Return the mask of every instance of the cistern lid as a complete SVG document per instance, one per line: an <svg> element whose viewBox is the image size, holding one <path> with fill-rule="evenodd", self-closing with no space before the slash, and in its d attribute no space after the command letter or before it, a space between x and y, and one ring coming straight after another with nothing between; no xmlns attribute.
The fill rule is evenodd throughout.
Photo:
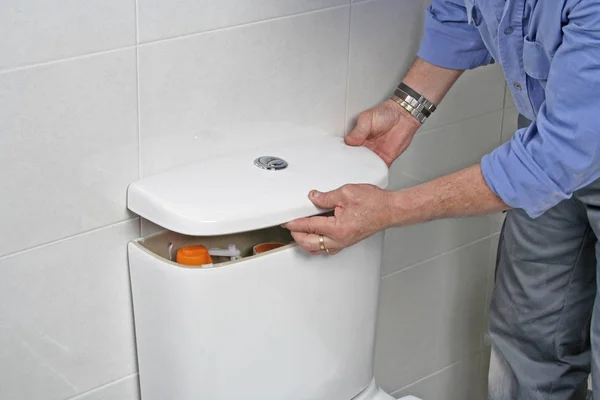
<svg viewBox="0 0 600 400"><path fill-rule="evenodd" d="M309 190L329 191L350 183L366 183L385 188L388 183L388 168L376 154L364 147L351 147L346 145L341 137L320 136L308 138L295 138L220 156L210 157L191 165L174 169L130 183L127 195L128 208L135 213L169 230L184 234L198 236L212 236L260 229L281 224L297 218L313 215L324 211L315 207L308 197Z"/></svg>

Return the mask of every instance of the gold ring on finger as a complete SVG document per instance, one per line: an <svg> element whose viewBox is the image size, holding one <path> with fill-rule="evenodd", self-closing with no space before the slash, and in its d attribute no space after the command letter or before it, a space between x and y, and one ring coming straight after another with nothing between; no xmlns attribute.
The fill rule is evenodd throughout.
<svg viewBox="0 0 600 400"><path fill-rule="evenodd" d="M319 244L320 250L324 250L325 252L329 253L329 249L325 246L325 239L323 235L319 235Z"/></svg>

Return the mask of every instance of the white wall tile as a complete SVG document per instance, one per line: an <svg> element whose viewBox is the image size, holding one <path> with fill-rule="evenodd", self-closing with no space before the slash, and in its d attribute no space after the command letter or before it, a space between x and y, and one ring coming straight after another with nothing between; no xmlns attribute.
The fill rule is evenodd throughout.
<svg viewBox="0 0 600 400"><path fill-rule="evenodd" d="M425 5L423 0L378 0L353 5L351 21L347 116L347 130L352 128L359 113L378 104L390 96L403 77L413 61L418 50L423 28Z"/></svg>
<svg viewBox="0 0 600 400"><path fill-rule="evenodd" d="M506 213L496 213L492 215L494 221L492 225L492 233L496 233L500 232L501 229L505 218Z"/></svg>
<svg viewBox="0 0 600 400"><path fill-rule="evenodd" d="M3 194L0 198L0 255L16 251L113 223L131 217L126 211L125 198L127 185L138 176L138 148L136 108L135 51L130 49L0 74L0 186Z"/></svg>
<svg viewBox="0 0 600 400"><path fill-rule="evenodd" d="M407 387L393 393L393 395L397 398L409 395L413 395L426 400L484 400L481 396L481 389L482 385L480 367L480 355L475 355L450 366Z"/></svg>
<svg viewBox="0 0 600 400"><path fill-rule="evenodd" d="M349 17L349 6L178 39L144 45L140 49L141 132L143 176L196 160L207 155L226 152L259 142L315 132L331 135L343 135Z"/></svg>
<svg viewBox="0 0 600 400"><path fill-rule="evenodd" d="M393 164L389 171L389 181L387 189L395 191L417 185L423 182L412 177L409 177L398 168L394 168Z"/></svg>
<svg viewBox="0 0 600 400"><path fill-rule="evenodd" d="M407 175L423 182L445 174L450 173L479 162L482 156L490 152L497 147L500 135L502 111L497 111L434 130L417 134L409 148L394 162L392 168L397 169Z"/></svg>
<svg viewBox="0 0 600 400"><path fill-rule="evenodd" d="M513 107L504 110L502 129L501 144L506 142L510 140L516 132L518 125L518 113L517 108Z"/></svg>
<svg viewBox="0 0 600 400"><path fill-rule="evenodd" d="M141 226L140 224L141 231L141 235L142 237L146 237L166 230L166 229L158 225L157 225L150 221L143 218L141 218Z"/></svg>
<svg viewBox="0 0 600 400"><path fill-rule="evenodd" d="M482 305L484 301L490 249L490 240L483 240L432 260L387 276L382 281L376 343L375 374L380 384L388 391L396 390L479 351L481 342L483 323Z"/></svg>
<svg viewBox="0 0 600 400"><path fill-rule="evenodd" d="M138 0L139 24L140 41L145 42L201 32L295 14L349 3L349 0L311 0L307 1L289 0L262 0L258 1L236 0L173 0L169 1L153 0Z"/></svg>
<svg viewBox="0 0 600 400"><path fill-rule="evenodd" d="M439 220L407 227L388 229L385 234L382 274L387 275L456 248L470 243L489 235L491 225L493 221L491 216Z"/></svg>
<svg viewBox="0 0 600 400"><path fill-rule="evenodd" d="M0 399L64 399L135 372L136 364L130 288L126 249L127 241L138 236L139 229L138 220L134 219L66 240L0 259Z"/></svg>
<svg viewBox="0 0 600 400"><path fill-rule="evenodd" d="M0 70L106 50L135 44L135 0L13 0L15 1L0 1Z"/></svg>
<svg viewBox="0 0 600 400"><path fill-rule="evenodd" d="M426 122L420 130L422 132L434 129L466 119L471 118L502 109L504 101L505 85L504 75L502 70L499 65L493 65L467 71L450 90L443 100L434 114Z"/></svg>
<svg viewBox="0 0 600 400"><path fill-rule="evenodd" d="M390 189L395 190L414 185L477 163L483 155L491 151L497 146L500 133L502 110L434 130L418 134L409 148L391 167ZM388 274L487 236L494 232L497 216L482 216L482 217L440 220L403 228L395 228L387 230L384 252L383 274Z"/></svg>
<svg viewBox="0 0 600 400"><path fill-rule="evenodd" d="M97 388L78 396L74 397L68 400L140 400L139 377L137 373L126 377Z"/></svg>

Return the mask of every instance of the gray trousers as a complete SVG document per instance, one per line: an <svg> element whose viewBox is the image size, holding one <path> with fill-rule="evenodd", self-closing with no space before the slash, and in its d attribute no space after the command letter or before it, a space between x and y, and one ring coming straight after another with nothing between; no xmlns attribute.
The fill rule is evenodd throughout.
<svg viewBox="0 0 600 400"><path fill-rule="evenodd" d="M597 274L600 247L597 239L600 235L600 180L576 192L571 199L562 202L537 219L530 219L523 210L512 210L507 213L500 240L496 266L495 283L490 312L490 335L492 343L489 378L489 400L577 400L585 398L586 380L591 371L595 394L600 394L600 297L595 298L600 283ZM524 125L529 122L520 117L519 125Z"/></svg>

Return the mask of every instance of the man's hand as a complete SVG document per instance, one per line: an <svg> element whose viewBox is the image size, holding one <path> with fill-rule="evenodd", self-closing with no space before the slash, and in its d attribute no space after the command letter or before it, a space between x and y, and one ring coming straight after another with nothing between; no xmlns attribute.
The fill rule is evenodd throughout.
<svg viewBox="0 0 600 400"><path fill-rule="evenodd" d="M397 157L401 155L410 144L420 124L417 120L393 100L388 100L378 106L360 114L355 128L346 138L346 144L353 146L359 146L364 145L380 156L389 167ZM443 98L451 87L464 71L442 68L417 58L404 78L403 82L426 98L434 104L439 105Z"/></svg>
<svg viewBox="0 0 600 400"><path fill-rule="evenodd" d="M298 244L306 250L314 254L325 253L320 248L319 235L324 235L324 246L329 250L329 254L334 254L388 227L392 220L391 215L392 209L391 205L393 192L389 192L372 185L345 185L338 189L325 193L311 191L309 197L316 206L325 209L334 209L334 216L320 216L298 219L285 224L284 227L290 230L293 237Z"/></svg>
<svg viewBox="0 0 600 400"><path fill-rule="evenodd" d="M352 131L345 139L346 144L352 146L359 146L363 145L370 149L380 156L389 167L397 157L407 149L420 125L418 121L398 104L392 100L388 100L374 108L364 111L359 115L356 126Z"/></svg>
<svg viewBox="0 0 600 400"><path fill-rule="evenodd" d="M334 216L330 217L319 216L299 219L287 223L283 226L290 230L294 238L299 245L313 254L320 254L319 235L323 235L326 248L334 254L372 235L378 231L392 227L400 227L437 219L479 215L511 209L502 200L489 189L483 177L480 166L476 164L455 173L437 178L431 181L395 192L383 190L371 185L346 185L336 190L327 193L311 192L310 198L319 208L334 209Z"/></svg>

